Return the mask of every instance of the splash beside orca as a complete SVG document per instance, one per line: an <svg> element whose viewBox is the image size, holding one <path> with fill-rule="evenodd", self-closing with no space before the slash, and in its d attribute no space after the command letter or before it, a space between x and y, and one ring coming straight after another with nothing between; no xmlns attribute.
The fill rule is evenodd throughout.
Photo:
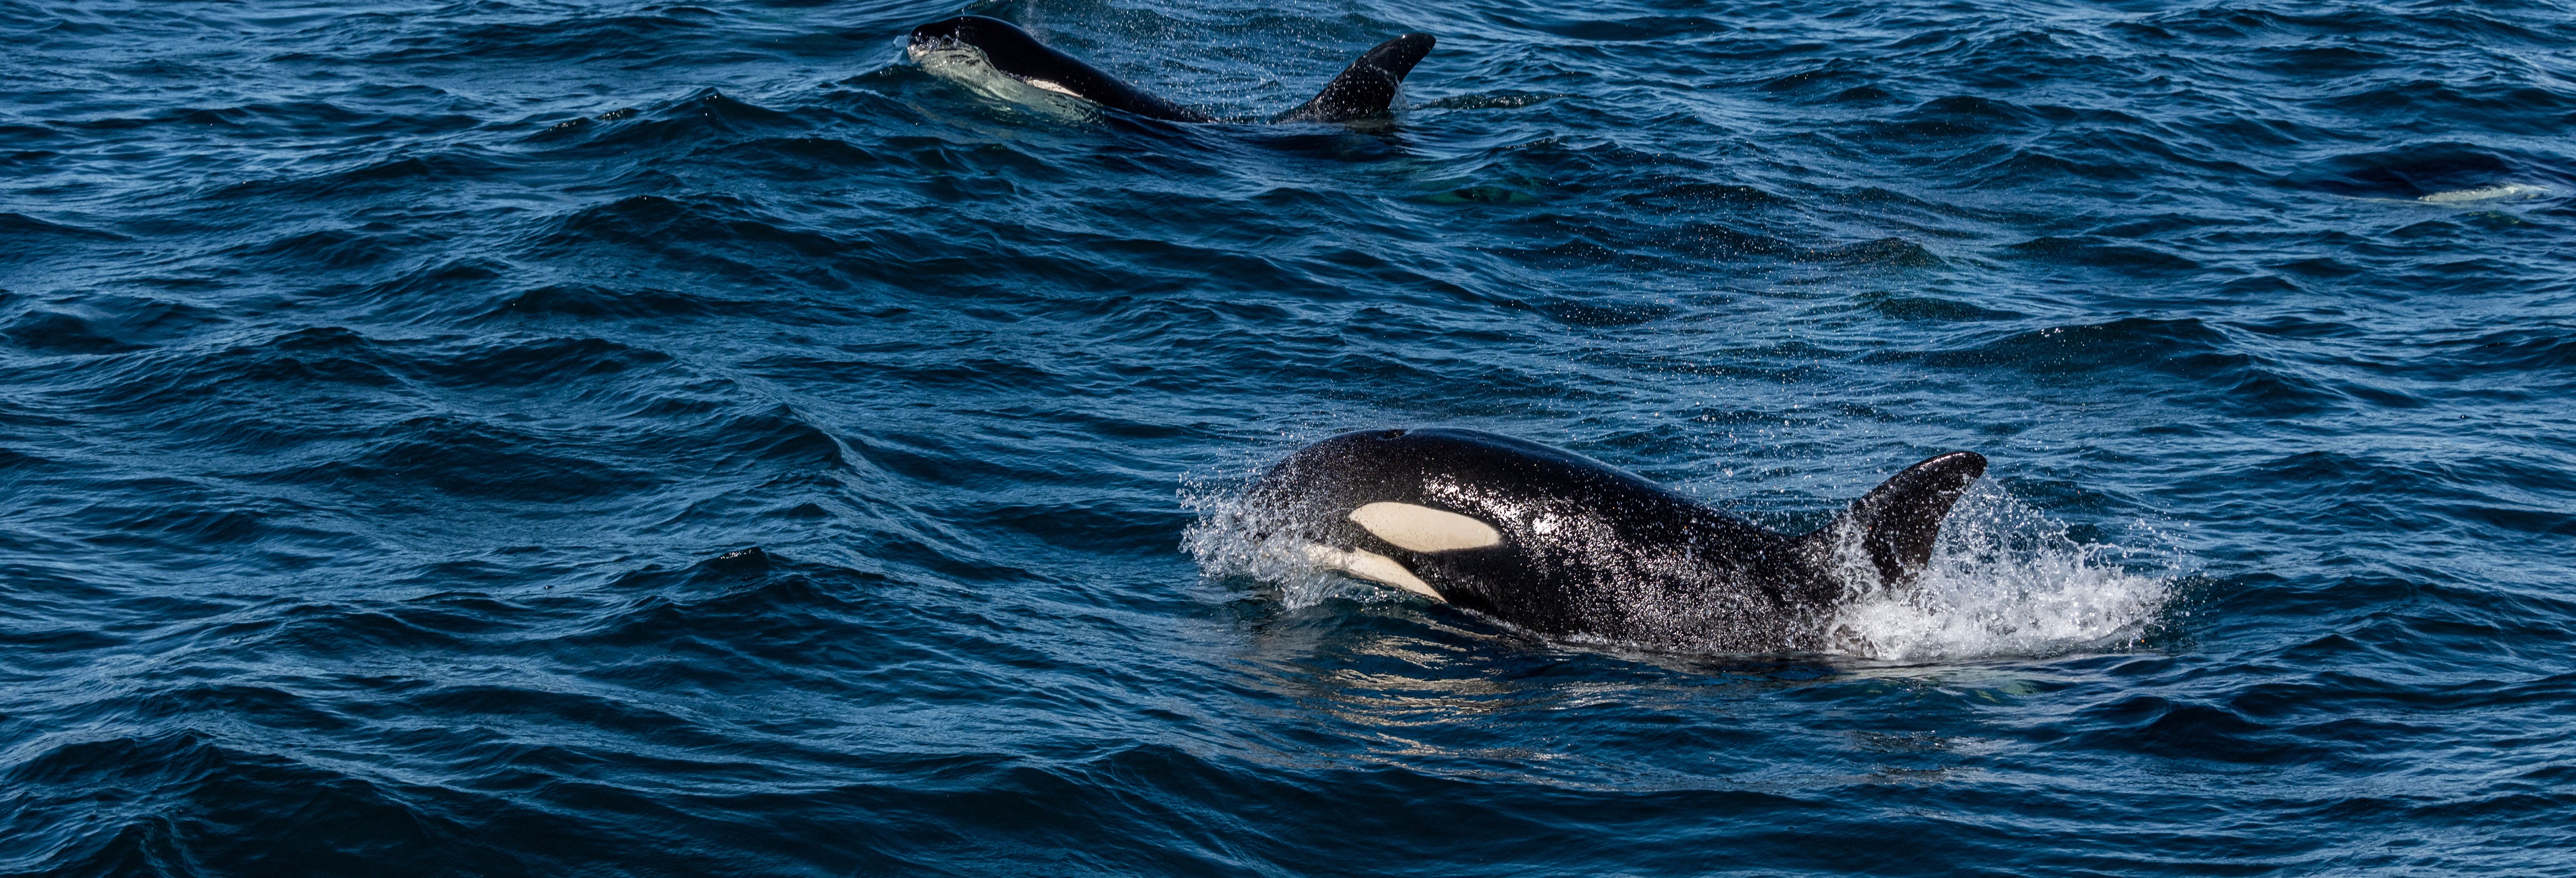
<svg viewBox="0 0 2576 878"><path fill-rule="evenodd" d="M1912 579L1928 564L1941 524L1964 491L1985 472L1985 459L1972 452L1951 452L1914 464L1856 501L1830 525L1800 537L1774 532L1588 457L1514 438L1462 428L1348 432L1307 446L1267 472L1246 494L1247 504L1273 537L1284 531L1315 564L1483 613L1534 632L1703 652L1746 653L1819 650L1826 642L1825 623L1852 585L1896 585Z"/></svg>
<svg viewBox="0 0 2576 878"><path fill-rule="evenodd" d="M1047 46L1009 22L983 16L963 15L914 28L907 42L906 54L919 64L945 53L974 52L993 70L1036 89L1077 98L1139 116L1175 122L1215 122L1219 119L1144 91L1063 52ZM1386 113L1406 75L1437 43L1429 34L1413 33L1396 37L1369 49L1306 103L1272 117L1271 122L1348 122Z"/></svg>

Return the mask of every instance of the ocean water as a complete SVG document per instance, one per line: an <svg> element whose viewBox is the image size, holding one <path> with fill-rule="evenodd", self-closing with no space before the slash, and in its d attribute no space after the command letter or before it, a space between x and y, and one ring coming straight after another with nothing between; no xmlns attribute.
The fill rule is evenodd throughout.
<svg viewBox="0 0 2576 878"><path fill-rule="evenodd" d="M0 875L2538 875L2576 872L2576 83L2576 8L2557 1L2354 3L1911 0L1864 4L1029 0L979 7L1149 89L1226 118L1257 119L1300 102L1363 48L1405 30L1440 38L1385 125L1173 125L1000 99L905 61L900 36L959 7L886 2L0 2L0 870ZM1992 460L1918 587L1854 596L1830 654L1714 657L1542 639L1458 610L1273 562L1224 522L1243 483L1303 443L1347 429L1436 425L1492 429L1590 454L1784 531L1812 527L1906 463L1958 448Z"/></svg>

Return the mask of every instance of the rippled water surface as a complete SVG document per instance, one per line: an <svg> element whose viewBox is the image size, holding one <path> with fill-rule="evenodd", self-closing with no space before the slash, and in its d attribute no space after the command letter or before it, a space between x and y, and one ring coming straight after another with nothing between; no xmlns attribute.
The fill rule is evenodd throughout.
<svg viewBox="0 0 2576 878"><path fill-rule="evenodd" d="M1257 119L1299 103L1361 49L1403 30L1439 36L1390 125L1175 125L1001 102L904 61L899 36L958 7L891 3L0 3L0 875L2564 874L2576 865L2576 73L2576 10L2562 2L2076 4L2005 0L1855 4L1031 0L981 7L1149 89L1224 118ZM1784 531L1810 528L1908 462L1962 448L1993 460L1916 589L1855 596L1834 655L1703 656L1551 640L1353 581L1263 568L1222 515L1245 480L1303 443L1350 428L1424 425L1486 428L1585 452Z"/></svg>

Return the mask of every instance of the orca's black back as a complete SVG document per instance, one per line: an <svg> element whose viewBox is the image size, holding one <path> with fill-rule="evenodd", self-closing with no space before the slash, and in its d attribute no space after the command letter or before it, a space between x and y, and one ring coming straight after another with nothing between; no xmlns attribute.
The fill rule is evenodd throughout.
<svg viewBox="0 0 2576 878"><path fill-rule="evenodd" d="M1359 548L1394 558L1454 603L1547 634L1588 634L1629 641L1733 652L1808 648L1814 616L1841 590L1794 541L1593 459L1523 440L1478 431L1447 429L1356 431L1316 442L1275 467L1251 491L1254 506L1283 511L1307 539L1339 548ZM1348 519L1351 510L1376 502L1407 503L1464 515L1494 526L1504 540L1489 548L1417 553L1386 542Z"/></svg>

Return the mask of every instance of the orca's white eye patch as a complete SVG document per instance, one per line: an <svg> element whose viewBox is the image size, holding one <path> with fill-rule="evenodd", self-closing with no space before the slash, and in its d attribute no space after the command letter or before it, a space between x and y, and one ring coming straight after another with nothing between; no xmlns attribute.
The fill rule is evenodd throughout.
<svg viewBox="0 0 2576 878"><path fill-rule="evenodd" d="M1350 513L1347 518L1389 544L1416 552L1439 552L1489 547L1500 544L1502 535L1491 525L1468 516L1413 504L1390 502L1378 502L1361 506Z"/></svg>

